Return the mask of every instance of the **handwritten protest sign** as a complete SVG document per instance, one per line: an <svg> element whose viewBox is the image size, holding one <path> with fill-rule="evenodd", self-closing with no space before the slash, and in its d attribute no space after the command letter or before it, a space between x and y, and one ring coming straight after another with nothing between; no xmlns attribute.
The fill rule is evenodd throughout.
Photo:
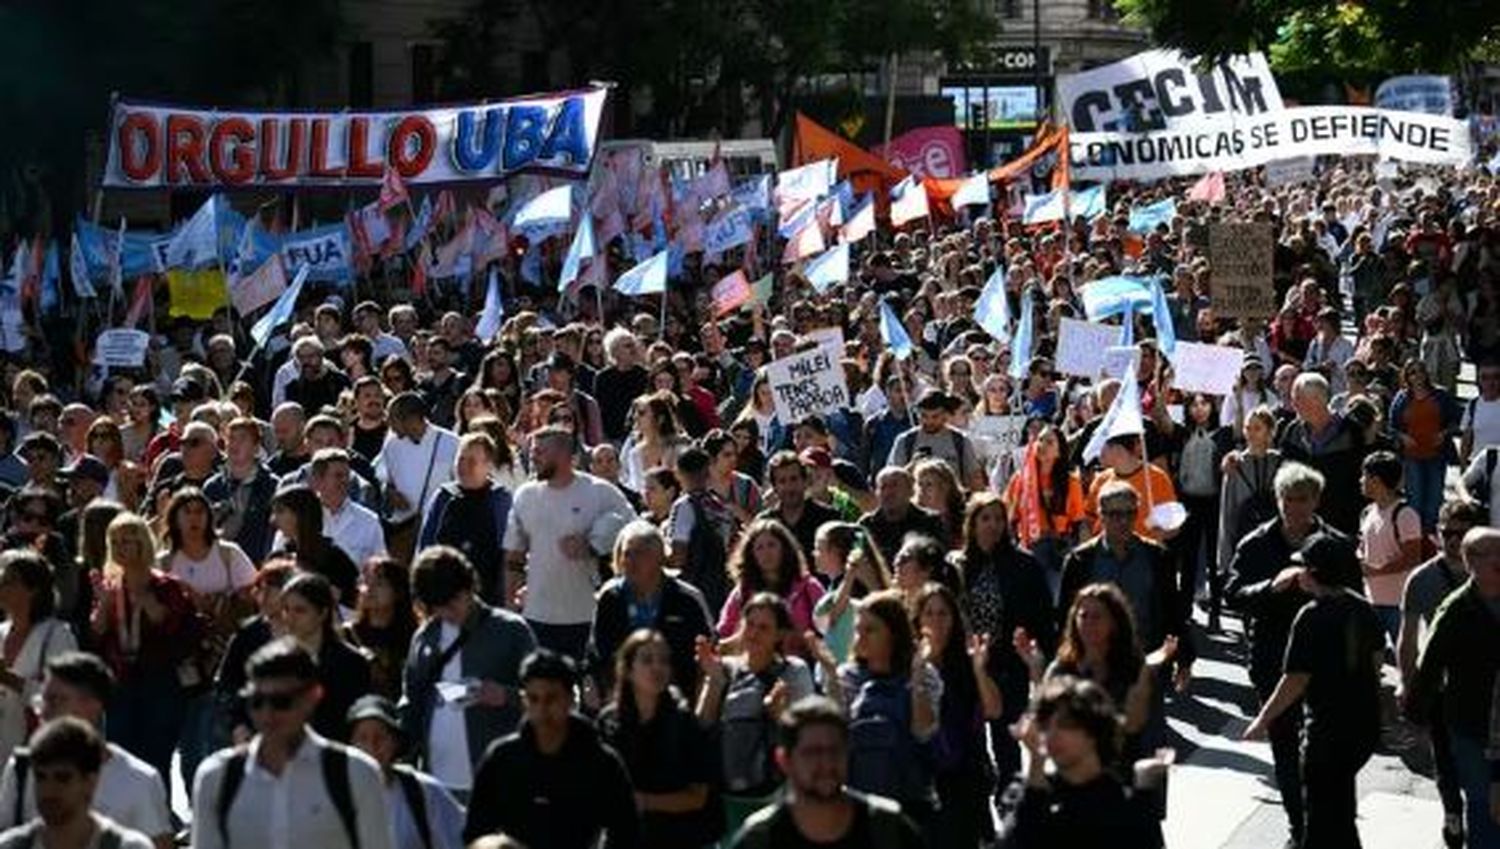
<svg viewBox="0 0 1500 849"><path fill-rule="evenodd" d="M1211 300L1215 315L1221 318L1242 318L1269 317L1276 312L1272 276L1273 236L1270 223L1240 222L1215 222L1209 228L1209 257L1212 265Z"/></svg>
<svg viewBox="0 0 1500 849"><path fill-rule="evenodd" d="M1096 379L1105 365L1104 358L1106 349L1115 344L1119 339L1121 331L1119 327L1071 319L1063 318L1060 326L1056 360L1057 370L1066 375Z"/></svg>
<svg viewBox="0 0 1500 849"><path fill-rule="evenodd" d="M143 366L150 340L149 334L140 330L128 328L118 328L104 331L98 338L95 348L95 363L109 367L132 368Z"/></svg>
<svg viewBox="0 0 1500 849"><path fill-rule="evenodd" d="M991 462L1020 447L1024 439L1026 419L1024 415L991 415L989 416L974 416L970 420L968 433L982 462L988 466Z"/></svg>
<svg viewBox="0 0 1500 849"><path fill-rule="evenodd" d="M1127 373L1133 373L1135 363L1139 356L1139 349L1132 346L1111 346L1104 350L1102 370L1104 377L1122 380Z"/></svg>
<svg viewBox="0 0 1500 849"><path fill-rule="evenodd" d="M819 349L827 352L836 363L844 357L844 340L842 328L825 327L811 330L804 334L805 338L816 342Z"/></svg>
<svg viewBox="0 0 1500 849"><path fill-rule="evenodd" d="M1179 341L1171 358L1175 372L1174 387L1189 392L1202 392L1220 396L1230 394L1241 370L1244 358L1244 351L1234 347Z"/></svg>
<svg viewBox="0 0 1500 849"><path fill-rule="evenodd" d="M767 367L776 412L781 422L789 425L800 421L811 415L828 413L849 406L850 398L843 370L838 358L831 356L827 349L820 347L770 362Z"/></svg>

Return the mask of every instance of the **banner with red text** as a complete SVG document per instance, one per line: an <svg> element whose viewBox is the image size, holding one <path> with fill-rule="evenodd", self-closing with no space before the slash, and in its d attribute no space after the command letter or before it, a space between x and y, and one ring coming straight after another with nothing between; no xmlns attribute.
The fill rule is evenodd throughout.
<svg viewBox="0 0 1500 849"><path fill-rule="evenodd" d="M578 91L440 108L351 112L283 112L210 110L119 101L114 106L103 186L111 188L223 188L269 186L379 186L388 163L407 185L494 179L525 170L583 177L589 172L606 95L604 87Z"/></svg>

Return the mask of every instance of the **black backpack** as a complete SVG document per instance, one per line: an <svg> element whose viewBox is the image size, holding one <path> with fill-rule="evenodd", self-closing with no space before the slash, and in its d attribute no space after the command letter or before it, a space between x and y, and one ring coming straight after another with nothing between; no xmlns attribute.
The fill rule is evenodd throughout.
<svg viewBox="0 0 1500 849"><path fill-rule="evenodd" d="M1252 481L1245 471L1246 466L1243 460L1236 467L1235 472L1250 491L1250 497L1240 505L1234 518L1232 530L1236 541L1243 539L1257 528L1279 516L1272 483L1274 472L1264 476L1258 475L1256 480Z"/></svg>
<svg viewBox="0 0 1500 849"><path fill-rule="evenodd" d="M1468 488L1468 495L1487 510L1491 507L1491 495L1493 487L1494 474L1497 464L1500 460L1500 447L1494 446L1484 448L1484 474L1474 485Z"/></svg>
<svg viewBox="0 0 1500 849"><path fill-rule="evenodd" d="M336 809L352 849L361 849L357 818L353 802L349 773L349 748L331 741L322 744L319 755L325 786ZM240 747L235 750L226 763L224 776L219 791L216 810L217 825L223 845L229 847L228 819L231 808L244 780L248 764L248 747ZM425 824L425 814L418 821Z"/></svg>
<svg viewBox="0 0 1500 849"><path fill-rule="evenodd" d="M430 826L427 814L425 791L418 776L412 768L403 764L396 764L392 770L400 786L419 834L424 849L432 849L433 844Z"/></svg>
<svg viewBox="0 0 1500 849"><path fill-rule="evenodd" d="M706 491L689 493L688 500L694 515L693 524L687 544L687 559L681 577L702 593L710 611L721 609L730 592L730 583L727 570L728 540L719 528L729 513L716 493Z"/></svg>

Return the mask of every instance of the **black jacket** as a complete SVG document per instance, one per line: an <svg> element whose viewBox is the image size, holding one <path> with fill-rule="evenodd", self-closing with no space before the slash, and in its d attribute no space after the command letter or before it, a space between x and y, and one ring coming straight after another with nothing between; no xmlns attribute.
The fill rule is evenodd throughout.
<svg viewBox="0 0 1500 849"><path fill-rule="evenodd" d="M1178 636L1177 664L1191 664L1196 655L1187 618L1188 606L1180 604L1173 561L1166 548L1152 540L1135 536L1132 544L1144 547L1151 571L1150 611L1135 610L1139 637L1143 650L1154 651L1166 636ZM1105 548L1104 535L1100 534L1076 547L1065 559L1061 579L1058 608L1060 632L1066 632L1067 618L1074 598L1081 589L1094 581L1093 575L1095 563ZM1139 605L1137 600L1131 599L1133 604Z"/></svg>
<svg viewBox="0 0 1500 849"><path fill-rule="evenodd" d="M242 501L242 507L235 518L239 527L231 538L255 564L263 563L270 550L273 538L271 503L277 487L277 481L269 467L262 463L257 463L255 479L247 485L248 491ZM242 483L232 477L227 467L223 467L204 484L204 493L213 506L216 520L220 527L236 511L235 495Z"/></svg>
<svg viewBox="0 0 1500 849"><path fill-rule="evenodd" d="M989 671L1002 691L1006 719L1015 720L1027 706L1030 682L1029 671L1014 647L1013 635L1018 627L1024 627L1045 655L1052 656L1057 646L1056 614L1042 568L1030 554L1018 549L1008 536L995 551L985 555L969 551L958 552L949 557L965 586L964 606L974 632L990 635ZM986 597L993 593L999 596L997 603Z"/></svg>
<svg viewBox="0 0 1500 849"><path fill-rule="evenodd" d="M688 699L696 696L699 672L695 656L695 640L701 635L714 640L713 621L701 592L682 580L664 574L659 608L652 627L663 633L671 653L672 681ZM590 663L602 685L602 692L608 692L613 684L614 654L633 630L630 611L632 594L623 577L616 577L605 584L597 594L597 604L590 637Z"/></svg>
<svg viewBox="0 0 1500 849"><path fill-rule="evenodd" d="M331 740L347 743L349 739L348 710L358 698L372 692L371 665L367 656L340 638L325 636L318 656L319 682L323 688L323 697L316 708L311 724L315 731Z"/></svg>
<svg viewBox="0 0 1500 849"><path fill-rule="evenodd" d="M1360 513L1366 501L1359 494L1363 461L1369 450L1358 427L1346 419L1338 418L1335 425L1337 432L1324 444L1314 447L1308 424L1300 419L1291 420L1282 430L1278 445L1285 460L1293 460L1312 467L1325 477L1324 494L1318 513L1340 532L1352 537L1358 534Z"/></svg>
<svg viewBox="0 0 1500 849"><path fill-rule="evenodd" d="M464 835L466 844L489 834L504 833L532 849L592 849L602 831L608 834L604 849L633 849L641 845L639 819L631 780L618 754L602 742L590 721L575 715L571 720L567 740L555 756L540 752L529 724L523 722L518 731L494 743L476 769Z"/></svg>
<svg viewBox="0 0 1500 849"><path fill-rule="evenodd" d="M1420 659L1409 703L1418 718L1428 721L1438 718L1433 706L1440 703L1442 720L1450 733L1457 732L1472 740L1485 741L1489 737L1492 694L1497 671L1500 667L1500 623L1482 598L1474 581L1470 579L1465 586L1451 594L1440 606L1433 623L1430 636Z"/></svg>
<svg viewBox="0 0 1500 849"><path fill-rule="evenodd" d="M1229 565L1228 579L1224 591L1227 604L1244 615L1251 645L1250 678L1262 694L1274 687L1280 676L1291 627L1297 613L1312 597L1295 587L1279 592L1272 590L1272 583L1278 573L1289 566L1291 556L1296 550L1285 538L1279 517L1263 525L1241 540ZM1340 541L1347 555L1340 564L1338 584L1362 592L1362 572L1351 540L1320 519L1315 519L1314 533L1323 533Z"/></svg>

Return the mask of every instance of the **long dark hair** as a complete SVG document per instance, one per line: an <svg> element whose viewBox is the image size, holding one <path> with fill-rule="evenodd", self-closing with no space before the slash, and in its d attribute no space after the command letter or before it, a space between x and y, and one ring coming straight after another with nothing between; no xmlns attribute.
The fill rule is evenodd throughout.
<svg viewBox="0 0 1500 849"><path fill-rule="evenodd" d="M1071 482L1070 451L1069 443L1063 429L1048 422L1037 435L1037 439L1048 433L1052 433L1058 441L1059 455L1052 468L1049 482L1051 486L1050 496L1042 499L1042 507L1049 520L1055 515L1065 515L1067 511L1067 504Z"/></svg>
<svg viewBox="0 0 1500 849"><path fill-rule="evenodd" d="M741 599L747 599L760 591L768 591L784 598L798 579L807 574L807 566L799 544L788 528L776 519L760 519L751 523L745 530L731 555L729 563L730 571L739 586ZM777 538L782 550L777 579L778 586L768 585L754 556L753 547L755 540L764 534L769 534Z"/></svg>
<svg viewBox="0 0 1500 849"><path fill-rule="evenodd" d="M1062 667L1074 670L1081 669L1086 652L1076 623L1080 606L1087 601L1096 601L1104 607L1113 621L1113 632L1106 658L1111 682L1133 682L1138 675L1144 660L1130 603L1114 583L1093 583L1079 591L1069 609L1063 636L1055 661Z"/></svg>
<svg viewBox="0 0 1500 849"><path fill-rule="evenodd" d="M342 640L337 629L337 602L333 585L322 575L309 572L300 572L282 587L282 594L296 594L323 614L323 638L325 642Z"/></svg>
<svg viewBox="0 0 1500 849"><path fill-rule="evenodd" d="M404 649L417 629L418 625L413 598L409 570L390 557L378 556L367 560L364 568L372 576L381 578L391 586L394 596L392 618L389 628L391 642ZM367 620L368 612L362 605L357 608L351 623L351 629L363 643L367 635L373 634L373 626ZM367 594L361 593L361 599Z"/></svg>
<svg viewBox="0 0 1500 849"><path fill-rule="evenodd" d="M909 674L915 656L917 643L911 619L908 613L904 596L900 590L886 590L868 596L859 602L858 609L859 613L873 616L885 625L891 636L890 675L895 676L905 676ZM865 663L864 659L855 659L861 666Z"/></svg>
<svg viewBox="0 0 1500 849"><path fill-rule="evenodd" d="M320 554L324 545L322 507L321 502L309 487L299 484L287 488L275 494L272 501L273 510L279 508L288 510L296 517L297 527L296 539L291 541L299 560L309 563Z"/></svg>
<svg viewBox="0 0 1500 849"><path fill-rule="evenodd" d="M218 539L216 532L212 505L202 490L196 487L187 487L175 493L170 499L165 514L166 518L169 552L174 554L183 548L184 541L179 522L181 511L191 504L200 504L209 516L204 531L207 543L211 548ZM299 516L299 537L301 533L301 521ZM321 508L318 516L321 521Z"/></svg>
<svg viewBox="0 0 1500 849"><path fill-rule="evenodd" d="M670 646L661 632L651 628L640 628L632 632L624 641L616 652L613 659L614 669L614 683L612 699L621 720L628 724L633 724L639 720L638 710L629 676L630 670L639 651L657 642L670 653ZM685 701L671 682L661 697L661 709L679 708L686 710Z"/></svg>
<svg viewBox="0 0 1500 849"><path fill-rule="evenodd" d="M978 683L968 653L969 627L957 598L950 588L935 582L930 582L921 589L911 610L913 627L920 634L920 617L927 604L936 599L947 606L953 623L948 640L938 659L939 669L944 684L943 703L950 703L950 698L960 705L972 705L978 700Z"/></svg>

